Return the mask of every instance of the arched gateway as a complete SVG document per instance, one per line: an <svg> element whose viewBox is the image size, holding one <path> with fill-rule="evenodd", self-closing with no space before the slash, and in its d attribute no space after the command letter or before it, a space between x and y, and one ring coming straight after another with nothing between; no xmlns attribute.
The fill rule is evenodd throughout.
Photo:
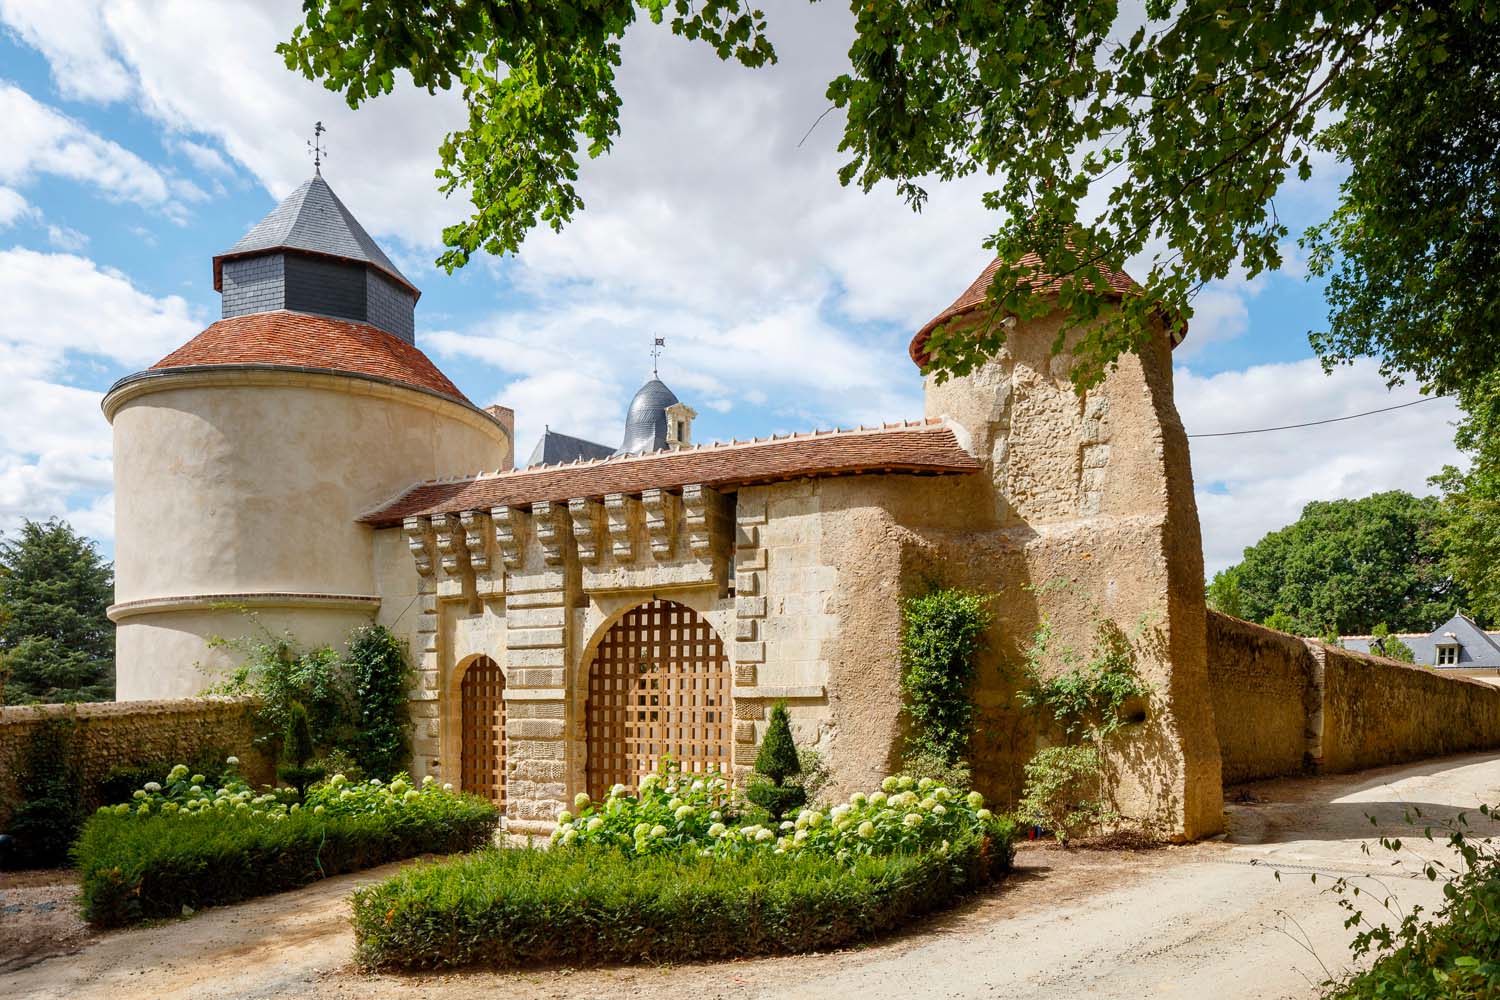
<svg viewBox="0 0 1500 1000"><path fill-rule="evenodd" d="M461 678L461 701L460 786L462 790L490 800L503 809L505 797L505 731L504 678L499 664L489 657L480 655L470 663Z"/></svg>
<svg viewBox="0 0 1500 1000"><path fill-rule="evenodd" d="M691 608L673 601L656 600L632 609L607 631L589 667L587 712L587 788L592 797L602 798L614 783L634 785L639 777L653 770L662 756L670 754L686 771L703 772L714 766L727 772L731 765L732 731L731 671L724 647L711 625Z"/></svg>

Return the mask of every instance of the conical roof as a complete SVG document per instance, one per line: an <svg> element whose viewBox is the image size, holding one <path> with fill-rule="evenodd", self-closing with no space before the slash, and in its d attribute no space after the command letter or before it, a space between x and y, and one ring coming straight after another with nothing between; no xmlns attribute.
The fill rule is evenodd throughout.
<svg viewBox="0 0 1500 1000"><path fill-rule="evenodd" d="M628 410L627 421L623 442L615 454L626 455L658 451L667 448L668 422L665 409L680 402L673 392L656 377L644 384L634 397Z"/></svg>
<svg viewBox="0 0 1500 1000"><path fill-rule="evenodd" d="M320 174L316 174L279 203L276 208L231 247L214 258L215 289L221 291L221 265L224 260L277 251L292 250L368 264L384 273L419 296L420 292L400 271L337 196Z"/></svg>

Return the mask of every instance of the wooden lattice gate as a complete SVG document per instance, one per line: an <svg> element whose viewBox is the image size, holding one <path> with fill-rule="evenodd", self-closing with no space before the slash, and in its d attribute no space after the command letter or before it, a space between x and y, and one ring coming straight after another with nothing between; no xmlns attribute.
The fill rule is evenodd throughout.
<svg viewBox="0 0 1500 1000"><path fill-rule="evenodd" d="M730 771L732 738L731 669L722 643L710 624L689 607L672 601L657 600L631 610L606 633L590 666L587 708L587 770L589 795L601 799L616 782L633 787L639 777L653 770L662 756L669 754L687 771L702 772L712 767Z"/></svg>
<svg viewBox="0 0 1500 1000"><path fill-rule="evenodd" d="M491 800L503 808L505 795L505 733L504 678L498 663L486 656L481 656L468 666L461 680L461 789Z"/></svg>

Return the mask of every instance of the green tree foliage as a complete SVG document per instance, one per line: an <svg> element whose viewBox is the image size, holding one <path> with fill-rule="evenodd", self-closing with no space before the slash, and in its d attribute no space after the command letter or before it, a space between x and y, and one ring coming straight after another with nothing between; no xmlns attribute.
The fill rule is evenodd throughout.
<svg viewBox="0 0 1500 1000"><path fill-rule="evenodd" d="M364 773L387 778L407 770L411 757L409 704L412 675L405 644L383 626L374 626L354 632L343 661L351 683L359 714L356 760Z"/></svg>
<svg viewBox="0 0 1500 1000"><path fill-rule="evenodd" d="M826 96L843 115L841 180L867 191L888 180L915 209L925 204L925 184L981 173L996 178L982 205L1002 218L989 244L1006 263L991 289L995 317L1034 315L1052 306L1025 283L1022 255L1036 252L1046 271L1063 279L1057 296L1076 326L1101 317L1100 269L1146 253L1145 292L1086 332L1074 378L1089 384L1121 353L1145 342L1161 315L1186 320L1197 288L1238 268L1250 276L1280 266L1288 232L1274 201L1289 177L1310 178L1314 162L1341 161L1349 171L1333 221L1308 235L1314 268L1333 275L1331 328L1314 341L1329 363L1372 351L1446 390L1489 365L1499 343L1495 224L1498 7L1476 0L1440 5L1342 0L1317 4L1148 0L1143 18L1110 0L954 0L942 3L857 2L846 72L830 82ZM289 67L343 94L352 107L394 88L400 70L428 91L460 87L470 119L441 143L440 186L471 195L473 214L444 231L443 266L461 267L475 251L514 252L537 223L560 229L583 206L574 187L582 142L592 158L608 152L619 131L621 40L639 14L750 68L776 60L762 13L729 0L563 0L549 4L304 0L304 21L280 49ZM932 371L963 374L1003 343L1004 327L991 321L981 335L939 328L928 343Z"/></svg>
<svg viewBox="0 0 1500 1000"><path fill-rule="evenodd" d="M1371 634L1370 649L1371 653L1407 663L1415 663L1415 655L1413 650L1397 636L1393 634L1383 622L1374 627Z"/></svg>
<svg viewBox="0 0 1500 1000"><path fill-rule="evenodd" d="M1307 504L1297 522L1269 534L1245 550L1243 562L1216 575L1209 592L1232 585L1237 591L1243 618L1304 636L1367 634L1381 623L1398 632L1427 632L1464 605L1466 593L1445 568L1445 553L1439 535L1446 518L1440 500L1393 491L1354 500L1319 501Z"/></svg>
<svg viewBox="0 0 1500 1000"><path fill-rule="evenodd" d="M261 636L240 640L214 640L214 644L235 649L247 657L244 662L208 692L235 695L252 694L262 702L257 712L257 743L278 754L279 745L288 727L293 704L300 705L305 710L314 744L322 750L342 750L352 754L359 742L359 713L347 670L343 669L339 654L329 646L303 650L291 634L273 635L266 631Z"/></svg>
<svg viewBox="0 0 1500 1000"><path fill-rule="evenodd" d="M0 676L6 704L112 700L114 696L114 627L105 613L113 598L113 567L101 559L93 542L79 535L64 521L54 519L44 522L24 521L16 538L0 541Z"/></svg>
<svg viewBox="0 0 1500 1000"><path fill-rule="evenodd" d="M282 763L277 772L281 779L297 790L299 797L305 798L308 787L325 776L325 769L309 764L316 752L307 711L301 703L292 701L287 714L286 727L283 734L281 756Z"/></svg>
<svg viewBox="0 0 1500 1000"><path fill-rule="evenodd" d="M987 596L955 589L939 589L904 600L902 607L903 622L900 642L901 686L910 723L907 739L907 756L929 755L951 765L966 759L973 728L974 708L971 695L977 653L983 648L985 633L992 621Z"/></svg>
<svg viewBox="0 0 1500 1000"><path fill-rule="evenodd" d="M1445 555L1445 566L1466 594L1468 610L1477 617L1491 622L1500 621L1500 371L1469 385L1458 397L1466 416L1457 428L1456 443L1471 459L1467 472L1450 466L1432 481L1442 489L1448 516L1437 535Z"/></svg>
<svg viewBox="0 0 1500 1000"><path fill-rule="evenodd" d="M767 811L773 821L779 821L784 814L805 804L807 797L805 789L799 784L787 785L787 781L798 776L802 770L799 755L793 739L785 702L780 700L773 707L769 723L756 759L755 772L769 780L752 784L746 794L751 802Z"/></svg>

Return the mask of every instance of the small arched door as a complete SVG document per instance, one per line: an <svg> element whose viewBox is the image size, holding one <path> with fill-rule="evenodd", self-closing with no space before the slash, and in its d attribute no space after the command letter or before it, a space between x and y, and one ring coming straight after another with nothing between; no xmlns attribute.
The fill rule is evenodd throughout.
<svg viewBox="0 0 1500 1000"><path fill-rule="evenodd" d="M466 668L461 681L461 707L460 786L462 790L488 799L503 809L505 797L505 731L504 678L500 666L488 656L479 656Z"/></svg>
<svg viewBox="0 0 1500 1000"><path fill-rule="evenodd" d="M590 666L586 709L588 790L592 797L602 798L616 782L633 787L639 778L653 770L663 755L670 755L685 771L700 772L713 768L728 772L731 764L732 730L731 670L722 642L707 620L685 604L657 599L633 609L606 632Z"/></svg>

